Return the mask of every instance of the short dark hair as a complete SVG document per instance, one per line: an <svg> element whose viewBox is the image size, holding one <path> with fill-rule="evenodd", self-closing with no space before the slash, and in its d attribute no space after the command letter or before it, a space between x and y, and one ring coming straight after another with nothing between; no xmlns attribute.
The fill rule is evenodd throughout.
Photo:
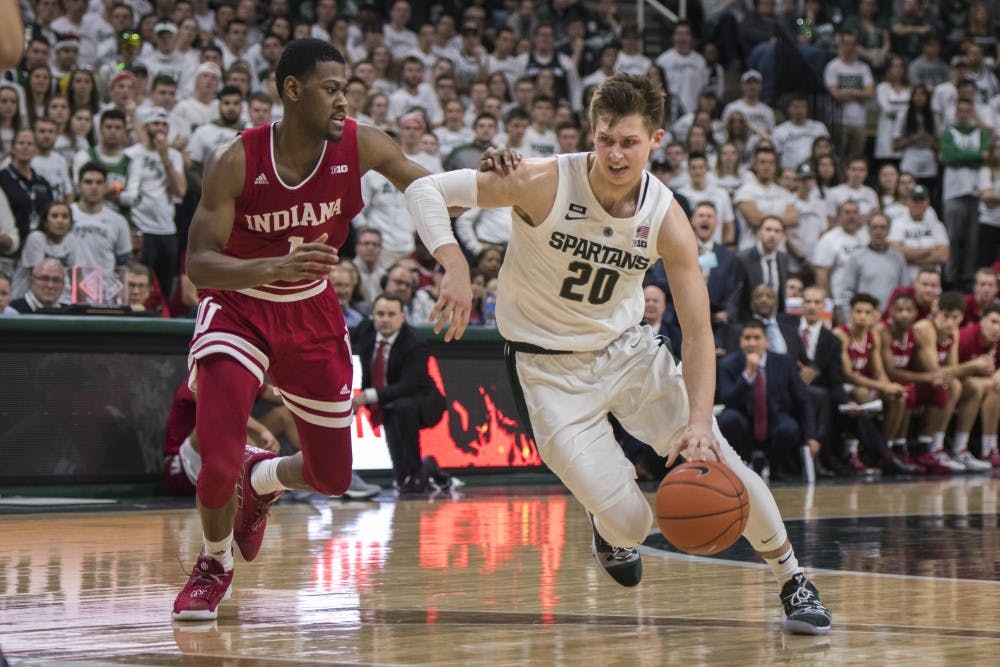
<svg viewBox="0 0 1000 667"><path fill-rule="evenodd" d="M345 64L345 60L342 54L327 41L311 38L291 40L283 49L275 70L275 81L279 95L283 100L283 88L285 80L290 76L301 79L309 75L319 62L333 62Z"/></svg>
<svg viewBox="0 0 1000 667"><path fill-rule="evenodd" d="M221 100L223 97L232 96L238 96L242 101L243 97L243 93L238 87L231 85L226 85L218 92L217 98Z"/></svg>
<svg viewBox="0 0 1000 667"><path fill-rule="evenodd" d="M103 125L108 120L118 120L127 125L127 119L125 115L121 110L115 108L111 108L102 112L100 116L100 121L99 125Z"/></svg>
<svg viewBox="0 0 1000 667"><path fill-rule="evenodd" d="M102 177L106 178L108 173L106 168L100 164L92 161L88 161L79 169L79 177L81 180L85 173L94 172L100 173Z"/></svg>
<svg viewBox="0 0 1000 667"><path fill-rule="evenodd" d="M508 111L504 117L504 123L508 124L514 120L519 120L517 119L525 120L529 122L531 121L530 115L523 109L519 107L513 107Z"/></svg>
<svg viewBox="0 0 1000 667"><path fill-rule="evenodd" d="M743 323L740 330L741 336L745 333L747 329L756 329L761 331L766 338L767 334L767 330L764 323L756 319L751 318Z"/></svg>
<svg viewBox="0 0 1000 667"><path fill-rule="evenodd" d="M1000 314L1000 305L995 304L991 304L985 308L981 311L981 319L991 314Z"/></svg>
<svg viewBox="0 0 1000 667"><path fill-rule="evenodd" d="M382 292L373 300L372 305L374 306L379 300L390 301L395 302L399 304L401 310L405 310L405 303L401 297L395 294L384 292Z"/></svg>
<svg viewBox="0 0 1000 667"><path fill-rule="evenodd" d="M251 92L247 99L247 102L261 102L270 105L272 104L272 101L268 94L262 91L255 91ZM220 97L223 95L220 93ZM236 90L239 91L238 87Z"/></svg>
<svg viewBox="0 0 1000 667"><path fill-rule="evenodd" d="M902 300L909 300L916 308L916 301L915 296L907 292L901 292L896 294L892 301L890 305L890 309L895 307L896 303Z"/></svg>
<svg viewBox="0 0 1000 667"><path fill-rule="evenodd" d="M484 119L488 119L492 121L496 126L499 120L492 114L488 112L481 112L477 114L472 125L473 129L477 125L480 120Z"/></svg>
<svg viewBox="0 0 1000 667"><path fill-rule="evenodd" d="M168 85L177 88L178 84L175 78L168 74L159 74L154 77L150 86L150 90L154 90L158 85Z"/></svg>
<svg viewBox="0 0 1000 667"><path fill-rule="evenodd" d="M953 311L960 311L964 313L965 307L964 297L961 293L954 291L949 291L940 295L938 301L938 309L940 312Z"/></svg>
<svg viewBox="0 0 1000 667"><path fill-rule="evenodd" d="M865 293L857 293L850 299L850 305L852 308L858 303L866 303L872 306L877 311L879 307L879 300L871 294Z"/></svg>

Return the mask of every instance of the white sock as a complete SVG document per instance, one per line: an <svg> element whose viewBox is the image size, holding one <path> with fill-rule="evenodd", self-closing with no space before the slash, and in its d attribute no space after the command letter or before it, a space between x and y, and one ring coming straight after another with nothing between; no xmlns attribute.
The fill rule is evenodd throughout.
<svg viewBox="0 0 1000 667"><path fill-rule="evenodd" d="M802 572L794 553L794 549L790 547L788 551L783 556L773 559L764 559L771 568L781 586L796 574Z"/></svg>
<svg viewBox="0 0 1000 667"><path fill-rule="evenodd" d="M259 461L253 468L251 474L251 484L255 492L259 495L265 495L279 491L284 490L288 488L279 481L277 474L278 463L284 457L277 457Z"/></svg>
<svg viewBox="0 0 1000 667"><path fill-rule="evenodd" d="M848 455L851 456L857 455L859 446L859 440L855 439L850 439L845 442Z"/></svg>
<svg viewBox="0 0 1000 667"><path fill-rule="evenodd" d="M218 561L226 571L234 569L234 561L232 551L233 534L231 531L228 536L217 542L213 542L204 537L204 553L210 557Z"/></svg>
<svg viewBox="0 0 1000 667"><path fill-rule="evenodd" d="M956 432L953 438L952 451L957 454L962 452L968 448L969 433L962 433Z"/></svg>
<svg viewBox="0 0 1000 667"><path fill-rule="evenodd" d="M932 451L939 451L943 450L944 446L944 442L945 434L942 430L933 434L933 446Z"/></svg>
<svg viewBox="0 0 1000 667"><path fill-rule="evenodd" d="M996 451L998 443L998 436L995 434L991 435L982 435L982 450L983 458L985 458L994 451Z"/></svg>
<svg viewBox="0 0 1000 667"><path fill-rule="evenodd" d="M905 452L907 448L906 445L906 438L899 438L893 440L891 444L894 447L902 449Z"/></svg>

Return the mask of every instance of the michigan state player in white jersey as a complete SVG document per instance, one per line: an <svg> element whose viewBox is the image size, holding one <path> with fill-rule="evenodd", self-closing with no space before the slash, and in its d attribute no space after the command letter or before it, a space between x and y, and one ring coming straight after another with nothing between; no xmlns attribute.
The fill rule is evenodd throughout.
<svg viewBox="0 0 1000 667"><path fill-rule="evenodd" d="M780 583L787 631L811 634L827 634L832 617L799 567L773 496L763 481L744 464L719 431L712 414L715 379L715 354L708 299L691 224L669 190L643 167L661 141L664 92L644 78L620 74L607 79L595 92L589 112L594 134L595 152L524 161L507 175L460 170L418 179L407 189L408 204L425 245L437 256L455 256L447 207L514 207L510 244L500 275L496 316L499 329L507 340L507 360L518 405L544 460L588 510L594 525L592 551L599 564L619 585L636 586L642 577L641 559L635 546L646 538L654 521L651 508L634 480L634 471L614 438L606 415L613 413L626 429L673 462L681 453L689 460L720 459L740 477L750 494L750 516L744 536L770 565ZM643 313L642 281L648 265L663 258L683 332L683 375L651 327L639 324ZM432 316L438 331L446 328L445 340L462 336L471 301L454 292L439 299ZM467 271L467 267L448 261L446 271Z"/></svg>

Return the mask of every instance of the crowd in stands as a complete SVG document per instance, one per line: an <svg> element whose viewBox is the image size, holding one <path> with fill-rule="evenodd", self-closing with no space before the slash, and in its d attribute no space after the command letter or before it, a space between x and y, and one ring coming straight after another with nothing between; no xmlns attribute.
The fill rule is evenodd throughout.
<svg viewBox="0 0 1000 667"><path fill-rule="evenodd" d="M246 128L282 119L273 71L285 42L302 36L328 40L344 54L350 72L344 92L350 117L382 128L397 140L404 154L431 172L476 166L491 145L536 158L591 149L587 103L596 85L618 72L654 77L670 95L662 143L650 157L649 171L668 185L691 216L711 303L719 362L720 425L737 448L776 477L798 471L804 445L819 474L940 473L1000 468L997 437L1000 402L1000 313L997 284L1000 237L1000 14L997 3L965 0L742 0L687 3L689 17L674 24L653 19L642 34L629 19L633 9L613 0L493 0L363 3L351 0L229 0L23 0L27 39L20 65L0 76L0 310L4 315L63 312L72 304L101 304L170 317L191 317L198 293L184 273L186 232L200 195L202 173L213 152ZM424 324L435 300L440 271L416 237L403 194L373 171L361 178L365 201L331 280L352 327L370 317L374 297L386 291L402 298L407 323ZM493 296L511 226L511 209L472 209L455 220L456 234L473 267L474 325L491 326ZM660 264L649 271L646 314L680 354L681 334L665 272Z"/></svg>

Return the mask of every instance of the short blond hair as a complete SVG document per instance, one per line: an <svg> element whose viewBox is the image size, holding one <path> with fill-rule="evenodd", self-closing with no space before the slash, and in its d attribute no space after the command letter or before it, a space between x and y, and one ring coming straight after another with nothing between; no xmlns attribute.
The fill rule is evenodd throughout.
<svg viewBox="0 0 1000 667"><path fill-rule="evenodd" d="M660 85L646 77L619 73L607 79L598 86L591 100L589 112L592 127L596 127L599 119L606 119L612 126L627 115L639 114L650 134L663 126L666 93Z"/></svg>

